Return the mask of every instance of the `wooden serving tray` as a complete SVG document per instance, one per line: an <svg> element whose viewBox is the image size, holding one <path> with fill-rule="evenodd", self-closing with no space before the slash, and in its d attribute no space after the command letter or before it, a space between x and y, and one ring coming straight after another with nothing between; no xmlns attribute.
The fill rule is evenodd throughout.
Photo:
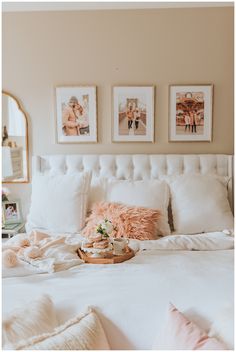
<svg viewBox="0 0 236 352"><path fill-rule="evenodd" d="M113 255L113 254L109 252L106 255L105 253L103 258L97 258L91 257L91 254L85 252L79 248L78 250L78 254L81 259L84 260L85 263L98 264L111 264L120 263L128 260L135 256L134 252L131 248L127 247L123 255Z"/></svg>

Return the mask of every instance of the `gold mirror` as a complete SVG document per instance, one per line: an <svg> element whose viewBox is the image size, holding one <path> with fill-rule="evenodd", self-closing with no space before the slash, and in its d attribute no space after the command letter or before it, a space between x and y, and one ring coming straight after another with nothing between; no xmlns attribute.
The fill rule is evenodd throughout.
<svg viewBox="0 0 236 352"><path fill-rule="evenodd" d="M26 115L16 98L12 95L3 91L2 94L2 179L3 183L25 183L29 182L28 146L28 124Z"/></svg>

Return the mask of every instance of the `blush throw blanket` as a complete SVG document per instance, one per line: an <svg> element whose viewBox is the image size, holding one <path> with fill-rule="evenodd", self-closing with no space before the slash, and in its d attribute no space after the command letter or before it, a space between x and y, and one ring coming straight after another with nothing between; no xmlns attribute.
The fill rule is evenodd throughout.
<svg viewBox="0 0 236 352"><path fill-rule="evenodd" d="M80 246L81 242L81 238L77 236L63 235L51 236L48 234L36 232L29 235L25 234L19 234L13 237L3 244L2 249L3 251L9 249L17 252L17 264L15 268L5 268L8 274L11 272L13 273L22 268L24 273L24 268L29 267L31 272L50 273L57 271L65 270L84 262L77 255L77 250ZM19 243L27 243L27 246L19 246ZM5 276L12 276L11 274L9 275L2 275Z"/></svg>

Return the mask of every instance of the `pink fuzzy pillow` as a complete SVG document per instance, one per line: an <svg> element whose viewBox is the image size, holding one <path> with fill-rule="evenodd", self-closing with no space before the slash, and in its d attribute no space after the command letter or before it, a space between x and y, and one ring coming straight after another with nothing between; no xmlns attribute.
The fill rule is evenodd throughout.
<svg viewBox="0 0 236 352"><path fill-rule="evenodd" d="M116 203L99 202L99 203L94 204L91 215L86 219L86 225L82 233L86 237L95 232L95 228L100 221L106 219L110 220L116 229L112 234L113 237L124 237L132 239L145 240L152 240L157 238L157 231L158 221L161 216L161 211L142 207L127 206L122 204Z"/></svg>

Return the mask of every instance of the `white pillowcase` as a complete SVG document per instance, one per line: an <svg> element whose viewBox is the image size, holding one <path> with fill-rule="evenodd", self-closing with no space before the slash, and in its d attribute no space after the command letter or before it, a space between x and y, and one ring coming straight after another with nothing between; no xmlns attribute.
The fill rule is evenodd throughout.
<svg viewBox="0 0 236 352"><path fill-rule="evenodd" d="M163 215L161 220L158 226L158 235L170 235L170 228L168 222L168 215L169 193L169 189L168 185L165 181L153 180L130 181L126 180L109 180L107 186L107 191L106 200L110 202L122 203L127 205L134 206L138 206L161 210Z"/></svg>
<svg viewBox="0 0 236 352"><path fill-rule="evenodd" d="M99 177L93 176L91 182L89 194L88 199L88 210L90 211L95 203L96 203L107 200L106 199L106 192L108 179L103 177Z"/></svg>
<svg viewBox="0 0 236 352"><path fill-rule="evenodd" d="M65 324L55 328L53 332L45 333L26 340L23 340L6 347L10 349L27 350L109 350L110 348L105 333L99 320L96 314L90 310L70 320L65 323Z"/></svg>
<svg viewBox="0 0 236 352"><path fill-rule="evenodd" d="M77 174L51 175L50 174L44 175L39 174L33 177L32 187L31 206L27 221L26 229L28 233L34 229L45 230L50 232L61 233L65 232L70 233L75 233L81 230L85 223L87 208L87 203L88 195L91 179L91 174L86 172L86 173Z"/></svg>
<svg viewBox="0 0 236 352"><path fill-rule="evenodd" d="M228 199L225 181L210 175L180 175L175 178L175 180L169 182L171 193L171 200L174 228L178 234L190 234L206 232L220 231L233 228L233 218Z"/></svg>
<svg viewBox="0 0 236 352"><path fill-rule="evenodd" d="M54 308L53 303L48 295L44 295L32 301L27 303L25 307L16 309L5 317L4 318L2 324L2 332L3 346L13 344L22 339L27 339L35 335L41 334L45 332L51 332L58 324Z"/></svg>

